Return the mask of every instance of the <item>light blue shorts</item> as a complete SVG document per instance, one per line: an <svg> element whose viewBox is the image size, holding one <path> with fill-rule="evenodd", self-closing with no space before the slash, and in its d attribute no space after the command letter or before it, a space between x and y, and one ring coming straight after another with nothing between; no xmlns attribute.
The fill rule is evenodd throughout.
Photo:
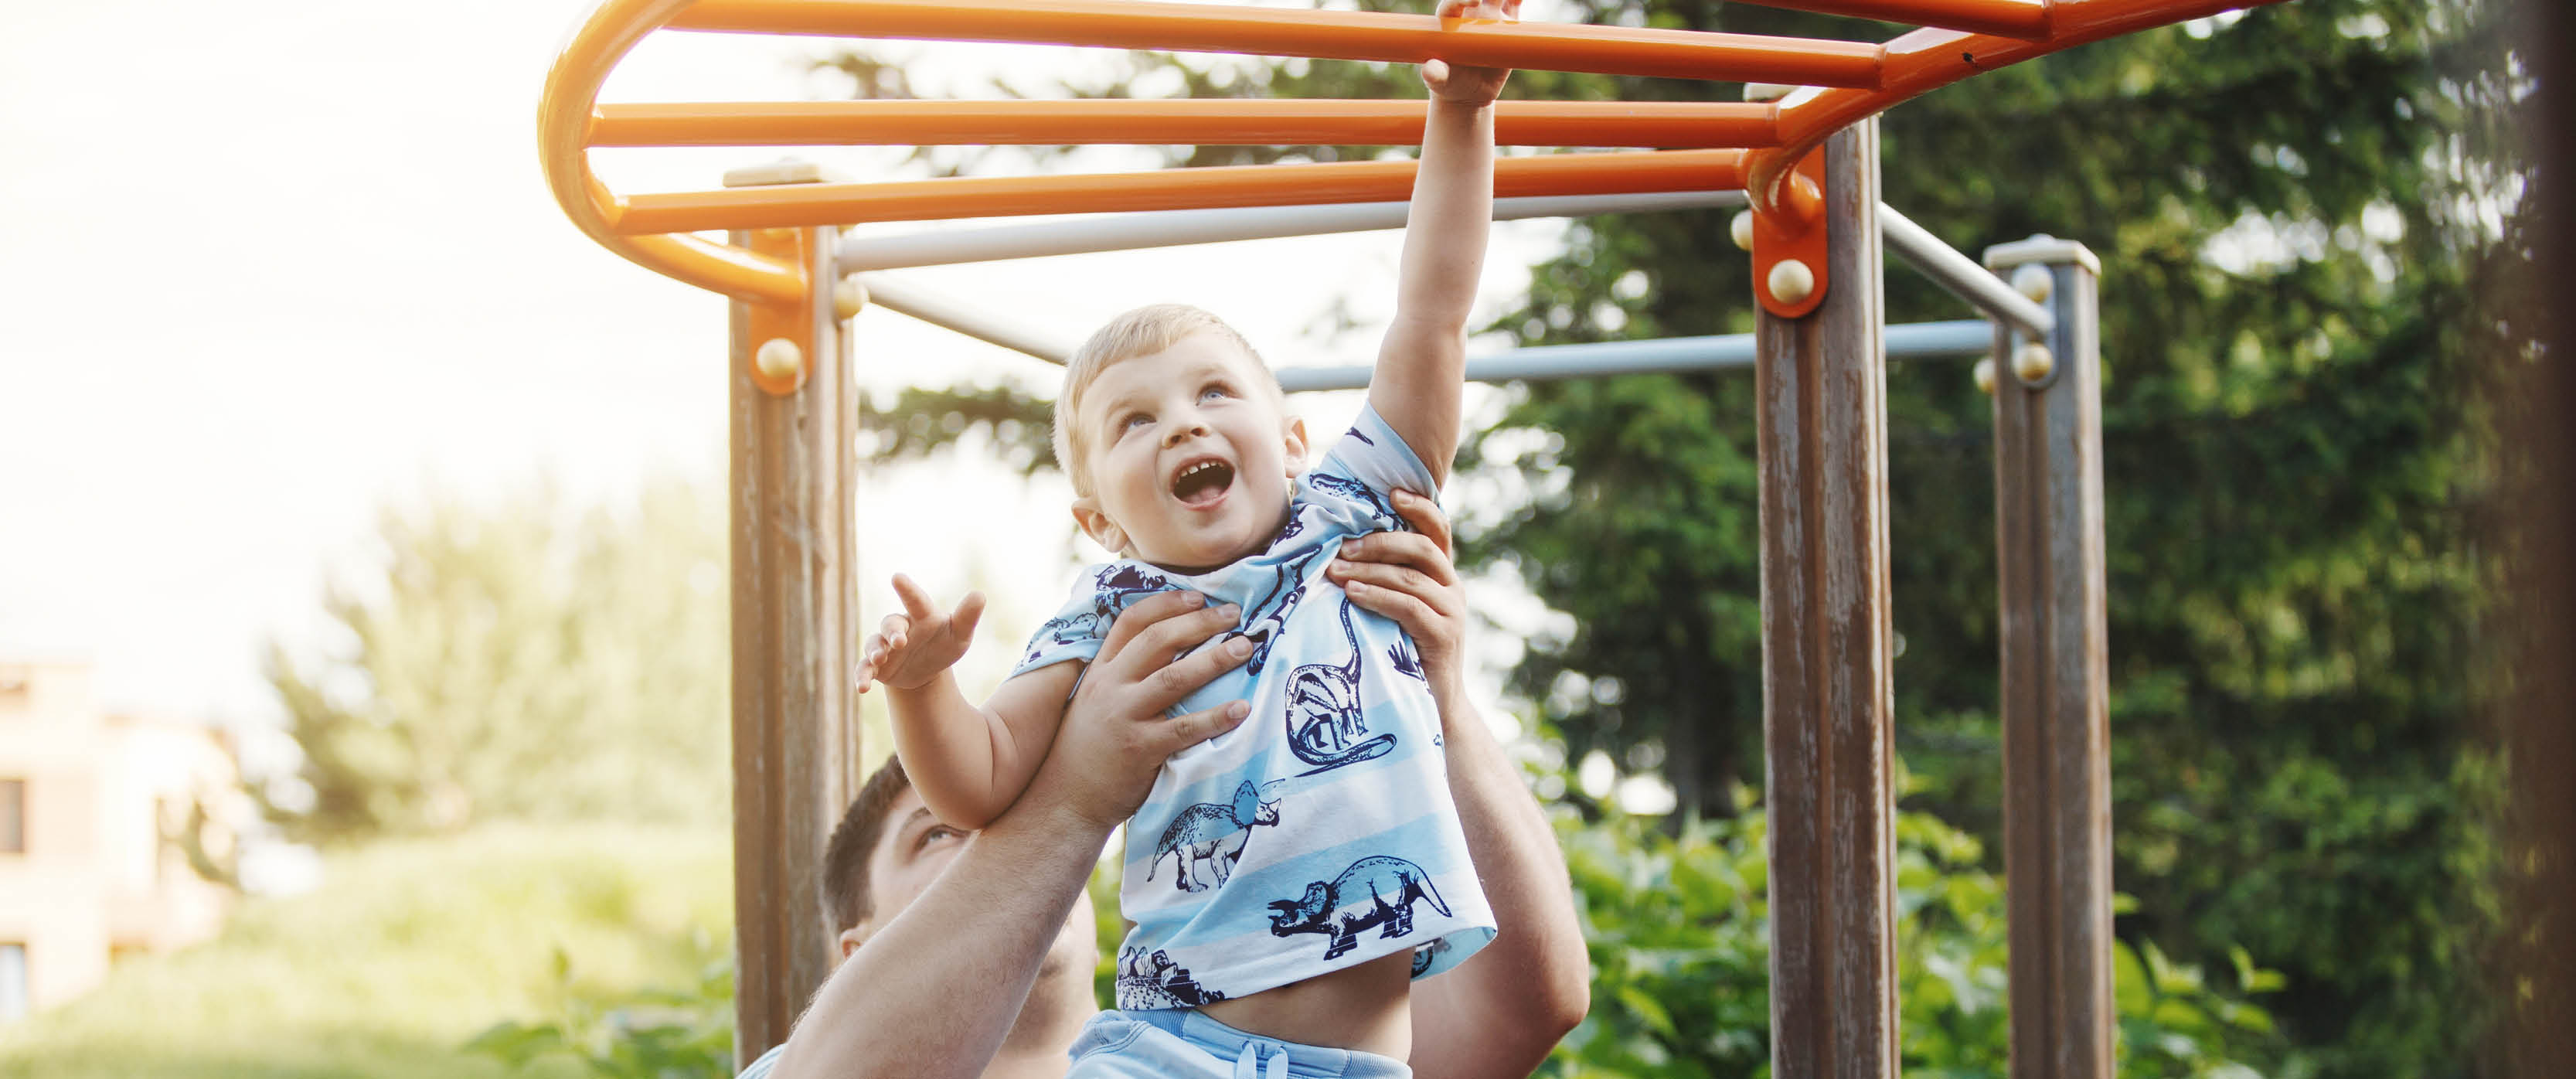
<svg viewBox="0 0 2576 1079"><path fill-rule="evenodd" d="M1191 1008L1137 1011L1117 1010L1102 1012L1089 1020L1069 1051L1073 1062L1066 1079L1391 1079L1410 1079L1412 1073L1406 1062L1361 1051L1319 1047L1259 1037L1220 1023Z"/></svg>

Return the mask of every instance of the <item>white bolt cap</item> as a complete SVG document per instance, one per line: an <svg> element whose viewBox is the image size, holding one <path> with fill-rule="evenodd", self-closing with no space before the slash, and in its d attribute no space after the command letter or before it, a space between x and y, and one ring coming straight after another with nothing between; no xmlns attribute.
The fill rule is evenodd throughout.
<svg viewBox="0 0 2576 1079"><path fill-rule="evenodd" d="M1972 377L1976 386L1981 392L1991 395L1995 389L1995 362L1990 356L1979 360L1974 366Z"/></svg>
<svg viewBox="0 0 2576 1079"><path fill-rule="evenodd" d="M2053 370L2054 363L2052 354L2046 345L2035 342L2023 344L2013 356L2014 370L2017 377L2027 384L2045 380Z"/></svg>
<svg viewBox="0 0 2576 1079"><path fill-rule="evenodd" d="M802 367L803 359L801 349L796 343L784 338L773 338L763 343L754 354L755 365L761 374L774 381L783 381L793 378Z"/></svg>
<svg viewBox="0 0 2576 1079"><path fill-rule="evenodd" d="M1774 264L1768 278L1768 286L1773 297L1777 302L1794 305L1803 302L1814 292L1816 280L1812 269L1798 259L1786 259Z"/></svg>
<svg viewBox="0 0 2576 1079"><path fill-rule="evenodd" d="M867 290L856 274L844 276L836 283L833 294L836 317L841 320L851 319L863 309L868 299Z"/></svg>
<svg viewBox="0 0 2576 1079"><path fill-rule="evenodd" d="M1733 243L1741 249L1748 251L1752 250L1754 237L1754 217L1752 211L1746 210L1735 215L1731 222L1730 230Z"/></svg>
<svg viewBox="0 0 2576 1079"><path fill-rule="evenodd" d="M2014 270L2010 279L2011 286L2022 295L2036 303L2047 303L2053 288L2053 274L2046 266L2034 263L2025 263Z"/></svg>

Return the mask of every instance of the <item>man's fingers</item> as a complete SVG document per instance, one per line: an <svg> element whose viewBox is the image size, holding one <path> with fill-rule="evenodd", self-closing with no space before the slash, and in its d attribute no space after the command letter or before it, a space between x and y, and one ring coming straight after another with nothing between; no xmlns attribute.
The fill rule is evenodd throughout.
<svg viewBox="0 0 2576 1079"><path fill-rule="evenodd" d="M1357 600L1355 585L1410 595L1436 610L1446 611L1449 605L1444 601L1448 590L1428 575L1409 567L1377 562L1345 562L1336 563L1334 575Z"/></svg>
<svg viewBox="0 0 2576 1079"><path fill-rule="evenodd" d="M935 618L937 613L927 594L908 575L896 574L893 578L893 586L908 613L914 618L925 620Z"/></svg>
<svg viewBox="0 0 2576 1079"><path fill-rule="evenodd" d="M1143 629L1128 642L1128 646L1114 661L1125 680L1139 680L1155 669L1165 667L1179 654L1234 626L1240 615L1240 609L1231 603L1164 618Z"/></svg>
<svg viewBox="0 0 2576 1079"><path fill-rule="evenodd" d="M1139 699L1137 703L1139 712L1159 711L1170 707L1215 679L1219 675L1242 664L1251 655L1252 643L1248 638L1237 637L1215 647L1201 649L1138 678Z"/></svg>
<svg viewBox="0 0 2576 1079"><path fill-rule="evenodd" d="M1096 668L1112 662L1137 635L1167 619L1204 609L1205 599L1200 593L1185 591L1168 591L1156 594L1131 605L1116 618L1092 664Z"/></svg>
<svg viewBox="0 0 2576 1079"><path fill-rule="evenodd" d="M1453 552L1453 534L1447 517L1439 508L1435 500L1408 490L1395 490L1393 494L1393 505L1397 513L1418 533L1431 541L1445 558Z"/></svg>
<svg viewBox="0 0 2576 1079"><path fill-rule="evenodd" d="M1158 751L1165 757L1238 727L1250 714L1249 703L1238 700L1213 708L1185 715L1162 723L1155 730L1161 741Z"/></svg>
<svg viewBox="0 0 2576 1079"><path fill-rule="evenodd" d="M1403 532L1378 532L1346 541L1335 564L1337 568L1346 569L1357 565L1372 564L1407 567L1444 587L1457 584L1454 564L1434 543L1430 537Z"/></svg>
<svg viewBox="0 0 2576 1079"><path fill-rule="evenodd" d="M1359 582L1352 582L1344 586L1350 602L1363 609L1390 618L1417 639L1433 636L1430 630L1446 617L1414 594Z"/></svg>

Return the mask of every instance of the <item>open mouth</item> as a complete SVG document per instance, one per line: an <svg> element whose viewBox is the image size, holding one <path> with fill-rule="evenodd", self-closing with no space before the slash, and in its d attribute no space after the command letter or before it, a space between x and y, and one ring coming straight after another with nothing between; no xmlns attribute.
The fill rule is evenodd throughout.
<svg viewBox="0 0 2576 1079"><path fill-rule="evenodd" d="M1188 463L1177 473L1170 487L1172 495L1185 506L1198 509L1211 505L1222 499L1235 477L1235 468L1222 460L1210 458Z"/></svg>

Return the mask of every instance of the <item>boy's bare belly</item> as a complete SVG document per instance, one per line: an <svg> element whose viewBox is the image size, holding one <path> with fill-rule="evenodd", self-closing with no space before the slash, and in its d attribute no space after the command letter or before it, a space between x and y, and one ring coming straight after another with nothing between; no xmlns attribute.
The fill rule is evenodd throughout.
<svg viewBox="0 0 2576 1079"><path fill-rule="evenodd" d="M1362 964L1237 999L1213 1002L1199 1009L1212 1019L1246 1032L1280 1040L1324 1047L1358 1050L1405 1061L1410 1055L1409 994L1413 953L1408 949Z"/></svg>

